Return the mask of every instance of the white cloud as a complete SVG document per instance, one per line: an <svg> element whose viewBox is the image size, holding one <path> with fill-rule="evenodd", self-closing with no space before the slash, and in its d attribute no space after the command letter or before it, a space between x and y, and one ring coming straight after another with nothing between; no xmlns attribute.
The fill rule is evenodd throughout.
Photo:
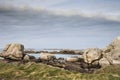
<svg viewBox="0 0 120 80"><path fill-rule="evenodd" d="M5 6L0 6L0 10L10 10L11 12L11 10L26 11L31 11L39 13L40 12L44 12L55 15L62 16L67 16L65 17L74 16L79 16L89 18L95 18L93 19L98 18L102 19L100 18L113 21L117 21L120 22L120 15L109 14L99 13L95 12L97 13L89 13L88 11L88 13L80 11L73 9L74 10L70 10L56 9L58 10L51 9L47 8L49 9L41 7L39 7L35 6L37 7L34 6L24 5L15 6L13 5L9 5Z"/></svg>
<svg viewBox="0 0 120 80"><path fill-rule="evenodd" d="M61 47L71 48L75 48L95 47L102 47L106 45L104 44L109 43L106 41L109 41L120 34L120 22L119 15L108 15L103 13L101 14L96 12L95 14L79 11L73 10L53 9L40 7L32 6L25 6L27 5L18 6L10 5L6 6L1 5L0 8L0 18L1 16L0 23L0 33L1 31L0 38L0 46L4 46L6 43L11 42L20 42L25 44L25 46L30 47L37 48L54 47L63 48ZM97 44L100 43L102 44Z"/></svg>

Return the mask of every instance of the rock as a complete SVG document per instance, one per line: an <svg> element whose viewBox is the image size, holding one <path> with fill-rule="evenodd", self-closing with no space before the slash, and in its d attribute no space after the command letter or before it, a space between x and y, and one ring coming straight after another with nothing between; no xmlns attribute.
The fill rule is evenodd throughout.
<svg viewBox="0 0 120 80"><path fill-rule="evenodd" d="M74 55L76 56L72 56L72 58L83 58L83 56L81 55Z"/></svg>
<svg viewBox="0 0 120 80"><path fill-rule="evenodd" d="M86 69L89 71L93 70L91 69L96 69L101 68L101 64L100 66L99 62L103 57L102 50L97 48L87 48L89 49L85 49L83 54L83 58L80 60L81 64L81 68ZM82 59L83 59L83 60L82 61Z"/></svg>
<svg viewBox="0 0 120 80"><path fill-rule="evenodd" d="M120 62L120 50L112 50L111 52L111 56L113 60L119 60Z"/></svg>
<svg viewBox="0 0 120 80"><path fill-rule="evenodd" d="M103 66L113 64L120 64L120 61L118 60L112 60L110 61L106 59L108 58L103 58L99 61L100 65L102 65Z"/></svg>
<svg viewBox="0 0 120 80"><path fill-rule="evenodd" d="M23 59L25 61L30 61L30 59L29 55L25 55Z"/></svg>
<svg viewBox="0 0 120 80"><path fill-rule="evenodd" d="M110 44L103 49L103 54L105 58L109 58L106 60L109 60L110 64L113 64L113 60L119 60L120 62L120 37L117 37L117 38L113 40Z"/></svg>
<svg viewBox="0 0 120 80"><path fill-rule="evenodd" d="M109 62L110 65L112 65L113 63L112 55L111 52L108 53L105 53L103 52L103 61L101 62L102 65L102 62L103 62L104 65L104 62L103 61L105 61L105 62Z"/></svg>
<svg viewBox="0 0 120 80"><path fill-rule="evenodd" d="M13 44L7 44L0 56L4 58L10 59L13 60L22 60L24 52L24 46L21 44L15 43L11 43Z"/></svg>
<svg viewBox="0 0 120 80"><path fill-rule="evenodd" d="M118 38L114 39L110 45L111 45L113 49L120 50L120 37L116 37Z"/></svg>
<svg viewBox="0 0 120 80"><path fill-rule="evenodd" d="M97 48L87 48L89 49L85 49L83 55L82 54L83 57L79 60L81 64L80 66L82 66L80 67L88 71L89 72L90 72L95 69L101 68L101 64L100 66L99 62L103 57L102 50Z"/></svg>
<svg viewBox="0 0 120 80"><path fill-rule="evenodd" d="M23 59L25 62L34 61L36 58L34 56L26 55L25 55Z"/></svg>
<svg viewBox="0 0 120 80"><path fill-rule="evenodd" d="M113 64L120 64L120 61L118 60L113 60Z"/></svg>
<svg viewBox="0 0 120 80"><path fill-rule="evenodd" d="M74 50L66 49L62 50L61 49L60 53L65 54L74 54Z"/></svg>
<svg viewBox="0 0 120 80"><path fill-rule="evenodd" d="M91 64L95 62L100 60L102 57L102 50L101 50L97 48L87 48L89 49L85 49L83 55L84 62L89 63L87 64Z"/></svg>
<svg viewBox="0 0 120 80"><path fill-rule="evenodd" d="M113 64L113 60L110 61L106 58L102 58L101 60L100 58L99 64L102 66Z"/></svg>
<svg viewBox="0 0 120 80"><path fill-rule="evenodd" d="M3 51L7 51L10 45L11 44L7 44L5 48L4 47Z"/></svg>
<svg viewBox="0 0 120 80"><path fill-rule="evenodd" d="M41 53L40 55L40 59L43 60L47 60L54 57L56 56L54 54L46 53Z"/></svg>
<svg viewBox="0 0 120 80"><path fill-rule="evenodd" d="M103 61L108 62L110 63L108 64L114 64L113 61L116 60L120 61L120 51L118 50L110 50L110 52L103 52L103 57L106 59ZM104 62L103 63L104 65Z"/></svg>
<svg viewBox="0 0 120 80"><path fill-rule="evenodd" d="M59 53L66 54L81 54L82 56L83 52L82 50L74 50L68 49L64 49L59 51L61 52Z"/></svg>
<svg viewBox="0 0 120 80"><path fill-rule="evenodd" d="M109 52L113 50L120 50L120 37L118 37L112 41L108 46L105 46L107 47L102 50L106 53Z"/></svg>
<svg viewBox="0 0 120 80"><path fill-rule="evenodd" d="M80 59L72 57L69 57L65 59L67 60L65 61L70 62L76 62Z"/></svg>
<svg viewBox="0 0 120 80"><path fill-rule="evenodd" d="M64 58L61 57L57 59L57 62L60 63L65 63L66 62Z"/></svg>
<svg viewBox="0 0 120 80"><path fill-rule="evenodd" d="M83 53L83 51L81 50L74 50L74 54L78 54L82 55Z"/></svg>

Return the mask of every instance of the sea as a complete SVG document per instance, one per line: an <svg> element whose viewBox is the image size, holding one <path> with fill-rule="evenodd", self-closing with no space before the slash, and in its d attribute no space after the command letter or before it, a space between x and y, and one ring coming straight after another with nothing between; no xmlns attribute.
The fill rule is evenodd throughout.
<svg viewBox="0 0 120 80"><path fill-rule="evenodd" d="M69 57L76 57L81 55L75 54L62 54L58 53L60 54L53 54L57 57L55 58L64 58L65 59ZM39 58L41 54L29 54L27 55L31 55L36 57L37 60Z"/></svg>
<svg viewBox="0 0 120 80"><path fill-rule="evenodd" d="M79 56L81 55L75 54L62 54L58 53L60 54L57 53L53 55L57 56L55 57L58 58L62 58L66 59L68 57L74 57ZM33 56L37 59L39 58L41 54L29 53L27 54ZM1 53L3 49L0 49L0 53Z"/></svg>

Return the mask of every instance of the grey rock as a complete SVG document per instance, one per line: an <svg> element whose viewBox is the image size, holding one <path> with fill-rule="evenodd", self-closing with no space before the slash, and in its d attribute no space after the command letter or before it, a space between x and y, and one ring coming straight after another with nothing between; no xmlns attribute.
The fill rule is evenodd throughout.
<svg viewBox="0 0 120 80"><path fill-rule="evenodd" d="M11 44L7 44L5 48L4 48L2 53L0 55L1 57L13 60L22 60L24 52L24 46L21 44L17 43L13 43Z"/></svg>
<svg viewBox="0 0 120 80"><path fill-rule="evenodd" d="M87 62L85 63L91 64L95 62L95 63L99 61L103 56L102 54L102 50L97 48L87 48L89 49L85 49L83 55L84 62Z"/></svg>

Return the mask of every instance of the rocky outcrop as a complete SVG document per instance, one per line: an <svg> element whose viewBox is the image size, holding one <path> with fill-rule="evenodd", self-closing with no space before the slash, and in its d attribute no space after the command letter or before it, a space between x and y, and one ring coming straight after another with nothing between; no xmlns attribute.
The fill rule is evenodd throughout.
<svg viewBox="0 0 120 80"><path fill-rule="evenodd" d="M117 37L117 38L113 40L110 44L103 49L103 53L104 57L108 60L110 64L114 64L116 60L120 61L120 37Z"/></svg>
<svg viewBox="0 0 120 80"><path fill-rule="evenodd" d="M50 60L48 59L52 58L56 56L54 54L46 53L41 53L40 55L40 59L43 60Z"/></svg>
<svg viewBox="0 0 120 80"><path fill-rule="evenodd" d="M22 60L24 53L24 46L21 44L15 43L11 43L13 44L7 44L3 51L0 55L2 57L6 59L17 60Z"/></svg>
<svg viewBox="0 0 120 80"><path fill-rule="evenodd" d="M65 61L70 62L76 62L80 59L79 58L69 57L65 59L67 60Z"/></svg>
<svg viewBox="0 0 120 80"><path fill-rule="evenodd" d="M116 37L118 38L114 39L110 45L112 49L119 50L120 50L120 37Z"/></svg>
<svg viewBox="0 0 120 80"><path fill-rule="evenodd" d="M94 69L102 67L101 66L99 63L99 62L103 57L102 50L97 48L87 48L89 49L85 49L83 55L82 59L80 60L81 64L81 66L80 64L81 68L86 69L89 71L91 71L91 69Z"/></svg>
<svg viewBox="0 0 120 80"><path fill-rule="evenodd" d="M102 54L102 50L101 50L97 48L87 48L89 49L85 49L83 55L84 62L91 64L92 63L97 62L103 57Z"/></svg>
<svg viewBox="0 0 120 80"><path fill-rule="evenodd" d="M65 50L61 50L60 53L65 54L74 54L74 51L69 49L63 49Z"/></svg>
<svg viewBox="0 0 120 80"><path fill-rule="evenodd" d="M34 56L26 55L23 57L23 60L24 62L35 61L36 59Z"/></svg>
<svg viewBox="0 0 120 80"><path fill-rule="evenodd" d="M83 52L82 50L74 50L68 49L64 49L59 51L61 52L59 53L64 54L81 54L82 56Z"/></svg>
<svg viewBox="0 0 120 80"><path fill-rule="evenodd" d="M27 62L28 61L30 61L30 56L29 55L25 55L23 58L23 60Z"/></svg>
<svg viewBox="0 0 120 80"><path fill-rule="evenodd" d="M78 54L82 55L83 53L83 51L81 50L74 50L74 54Z"/></svg>

